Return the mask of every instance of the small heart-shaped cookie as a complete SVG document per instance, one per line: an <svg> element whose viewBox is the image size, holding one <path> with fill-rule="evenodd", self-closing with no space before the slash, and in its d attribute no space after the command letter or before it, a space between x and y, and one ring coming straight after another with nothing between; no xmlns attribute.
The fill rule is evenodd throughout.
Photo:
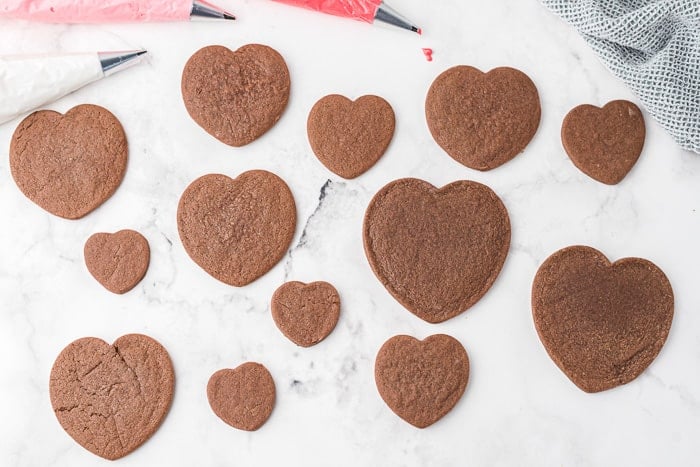
<svg viewBox="0 0 700 467"><path fill-rule="evenodd" d="M235 179L219 174L210 174L201 177L190 184L181 197L178 208L178 229L182 243L189 256L211 276L229 285L242 286L249 284L266 273L283 257L291 242L296 228L296 208L293 196L286 183L275 174L262 170L247 171Z"/></svg>
<svg viewBox="0 0 700 467"><path fill-rule="evenodd" d="M550 356L559 368L582 390L589 393L607 390L630 382L642 373L656 357L665 343L673 318L674 300L672 288L665 274L652 262L638 258L625 258L612 263L599 251L586 246L572 246L554 253L540 266L532 285L532 309L535 325L540 338Z"/></svg>
<svg viewBox="0 0 700 467"><path fill-rule="evenodd" d="M222 46L210 46L202 48L190 57L183 70L181 88L185 106L192 119L207 132L227 145L239 147L250 143L268 131L280 118L288 102L290 90L290 78L287 66L282 56L276 51L268 46L257 44L248 44L234 51Z"/></svg>
<svg viewBox="0 0 700 467"><path fill-rule="evenodd" d="M426 99L425 108L428 126L435 141L455 160L470 168L484 171L493 169L507 162L523 151L534 136L539 125L541 112L538 90L528 76L518 70L506 67L496 68L486 73L470 66L457 66L447 70L437 77L431 86Z"/></svg>
<svg viewBox="0 0 700 467"><path fill-rule="evenodd" d="M106 459L113 460L123 457L133 451L146 441L157 429L169 410L174 390L174 375L172 363L166 350L155 340L145 335L132 334L119 337L112 346L100 339L91 337L79 339L68 345L57 358L51 371L49 393L54 412L64 430L78 443L91 452Z"/></svg>
<svg viewBox="0 0 700 467"><path fill-rule="evenodd" d="M21 122L13 134L10 146L10 168L15 182L24 195L40 207L52 214L67 219L77 219L85 216L110 198L120 184L126 171L128 151L126 136L120 123L114 115L102 107L84 104L74 107L65 114L45 110L32 113Z"/></svg>
<svg viewBox="0 0 700 467"><path fill-rule="evenodd" d="M210 377L207 387L207 395L210 406L216 415L226 423L235 428L248 431L254 431L258 429L268 420L274 407L276 398L275 383L270 373L263 365L253 362L247 362L234 369L227 369L219 370Z"/></svg>
<svg viewBox="0 0 700 467"><path fill-rule="evenodd" d="M563 146L575 166L592 178L605 184L612 185L619 183L629 172L637 161L643 149L646 132L644 119L641 111L634 103L624 100L615 100L601 108L591 105L581 105L571 110L564 119L561 132Z"/></svg>
<svg viewBox="0 0 700 467"><path fill-rule="evenodd" d="M381 97L370 95L363 96L354 101L340 95L329 95L318 101L311 110L307 122L307 133L313 152L326 168L343 178L352 179L366 172L380 159L387 149L393 137L395 125L395 116L391 105Z"/></svg>
<svg viewBox="0 0 700 467"><path fill-rule="evenodd" d="M446 415L458 403L466 388L469 377L469 359L466 351L459 341L448 335L437 334L420 341L410 336L400 335L389 339L378 352L375 363L375 382L382 398L392 411L409 423L419 428L424 428L434 423Z"/></svg>
<svg viewBox="0 0 700 467"><path fill-rule="evenodd" d="M95 233L86 242L84 248L84 257L87 268L93 277L108 290L117 294L123 294L134 288L144 277L148 268L150 260L150 249L147 240L138 232L131 230L122 230L113 234L107 233Z"/></svg>
<svg viewBox="0 0 700 467"><path fill-rule="evenodd" d="M310 347L325 339L334 329L339 318L340 308L340 298L336 289L330 284L326 282L314 282L307 285L301 282L294 281L285 283L276 290L271 300L271 310L273 318L277 326L285 336L298 345L304 347Z"/></svg>
<svg viewBox="0 0 700 467"><path fill-rule="evenodd" d="M363 232L365 254L376 276L393 296L407 309L425 321L439 323L459 315L477 302L490 288L503 266L510 244L510 223L507 211L499 197L487 186L471 181L457 181L439 189L420 179L400 179L388 184L377 193L370 203L365 214Z"/></svg>

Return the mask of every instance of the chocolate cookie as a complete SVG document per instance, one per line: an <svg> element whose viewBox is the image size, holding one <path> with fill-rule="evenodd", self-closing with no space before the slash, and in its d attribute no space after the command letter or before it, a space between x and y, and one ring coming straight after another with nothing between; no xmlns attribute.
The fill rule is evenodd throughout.
<svg viewBox="0 0 700 467"><path fill-rule="evenodd" d="M189 185L181 197L178 208L177 218L179 235L187 253L198 265L215 278L229 285L240 286L247 285L266 273L283 257L291 242L296 228L296 208L293 196L286 183L275 174L262 170L247 171L235 179L219 174L211 174L200 177Z"/></svg>
<svg viewBox="0 0 700 467"><path fill-rule="evenodd" d="M325 339L334 329L339 318L340 308L340 298L336 289L330 284L326 282L314 282L307 285L301 282L294 281L285 283L276 290L272 298L271 305L272 316L277 326L287 338L298 345L304 347L310 347Z"/></svg>
<svg viewBox="0 0 700 467"><path fill-rule="evenodd" d="M24 195L39 206L50 213L66 219L78 219L88 214L110 198L120 184L126 171L128 151L126 136L120 123L114 115L102 107L84 104L70 109L65 115L52 111L45 110L32 113L21 122L13 134L10 146L10 168L15 182Z"/></svg>
<svg viewBox="0 0 700 467"><path fill-rule="evenodd" d="M113 234L107 233L97 233L92 235L84 245L84 257L87 268L93 277L108 290L117 294L122 294L134 288L144 277L148 268L150 260L150 249L147 240L138 232L131 230L122 230Z"/></svg>
<svg viewBox="0 0 700 467"><path fill-rule="evenodd" d="M194 121L210 134L227 145L239 147L250 143L268 131L280 118L288 102L290 90L290 79L288 69L282 56L276 51L268 46L257 44L248 44L234 51L222 46L210 46L202 48L190 57L183 70L181 88L186 109Z"/></svg>
<svg viewBox="0 0 700 467"><path fill-rule="evenodd" d="M169 410L174 390L174 375L172 363L166 350L157 342L148 336L137 334L121 336L111 346L100 339L91 337L79 339L68 345L57 358L51 371L49 392L53 409L61 425L74 440L89 451L105 459L114 460L129 454L146 441L157 429Z"/></svg>
<svg viewBox="0 0 700 467"><path fill-rule="evenodd" d="M397 300L410 311L424 320L433 323L442 322L458 315L476 303L489 289L501 270L509 249L511 228L507 210L498 196L487 186L471 181L457 181L439 189L422 180L406 178L389 183L374 196L366 211L363 230L364 248L370 265L377 277Z"/></svg>
<svg viewBox="0 0 700 467"><path fill-rule="evenodd" d="M387 341L378 352L375 363L375 382L382 398L392 411L409 423L419 428L424 428L434 423L446 415L458 403L466 388L469 377L469 359L466 351L459 341L448 335L440 334L431 336L422 341L406 335L395 336Z"/></svg>
<svg viewBox="0 0 700 467"><path fill-rule="evenodd" d="M219 370L211 376L207 386L207 395L210 406L216 415L226 423L235 428L248 431L254 431L260 428L268 419L274 407L276 398L275 383L269 371L262 364L251 362L247 362L234 369L227 369Z"/></svg>
<svg viewBox="0 0 700 467"><path fill-rule="evenodd" d="M586 246L572 246L554 253L540 267L535 277L532 290L532 312L538 334L550 356L561 370L580 388L588 393L603 391L632 381L646 369L659 353L668 335L672 321L674 304L673 291L667 278L657 266L646 260L638 258L624 258L611 264L601 252Z"/></svg>
<svg viewBox="0 0 700 467"><path fill-rule="evenodd" d="M610 185L618 184L633 167L641 154L644 144L646 132L644 119L641 111L634 103L623 100L615 100L600 108L590 105L582 105L575 108L568 113L562 124L561 135L563 145L572 162L583 172L595 180Z"/></svg>
<svg viewBox="0 0 700 467"><path fill-rule="evenodd" d="M447 70L437 77L430 88L426 100L425 109L428 126L435 141L454 159L467 167L484 171L498 167L521 153L534 136L539 125L541 112L538 90L528 76L516 69L504 67L494 69L486 73L470 66L457 66Z"/></svg>
<svg viewBox="0 0 700 467"><path fill-rule="evenodd" d="M329 95L318 101L311 110L307 123L307 133L313 152L326 168L343 178L352 179L369 170L381 157L387 149L393 137L395 125L395 116L391 105L381 97L370 95L363 96L354 101L340 95Z"/></svg>

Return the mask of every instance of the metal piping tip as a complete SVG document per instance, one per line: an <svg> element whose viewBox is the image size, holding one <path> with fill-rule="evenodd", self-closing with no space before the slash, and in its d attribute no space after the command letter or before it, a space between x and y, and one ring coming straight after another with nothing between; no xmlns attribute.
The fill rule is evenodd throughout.
<svg viewBox="0 0 700 467"><path fill-rule="evenodd" d="M108 52L98 52L98 57L103 70L104 76L108 76L142 62L142 56L148 52L144 49L139 50Z"/></svg>
<svg viewBox="0 0 700 467"><path fill-rule="evenodd" d="M383 1L382 1L378 7L374 19L385 23L421 34L421 29L419 28Z"/></svg>
<svg viewBox="0 0 700 467"><path fill-rule="evenodd" d="M192 5L192 9L190 15L190 20L209 20L213 19L218 20L234 20L236 19L234 15L204 0L193 0Z"/></svg>

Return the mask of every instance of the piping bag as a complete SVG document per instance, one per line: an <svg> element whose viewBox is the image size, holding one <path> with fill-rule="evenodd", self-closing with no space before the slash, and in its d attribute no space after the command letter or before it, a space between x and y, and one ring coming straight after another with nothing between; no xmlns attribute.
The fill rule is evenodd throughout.
<svg viewBox="0 0 700 467"><path fill-rule="evenodd" d="M273 0L281 3L313 10L332 15L354 19L370 23L378 21L421 34L422 30L381 0Z"/></svg>
<svg viewBox="0 0 700 467"><path fill-rule="evenodd" d="M100 23L133 22L182 21L201 19L215 19L234 20L235 16L216 6L204 0L0 0L0 18L27 20L51 23Z"/></svg>
<svg viewBox="0 0 700 467"><path fill-rule="evenodd" d="M107 52L49 55L30 55L0 56L0 124L62 97L90 83L115 73L140 62L146 50L120 52Z"/></svg>

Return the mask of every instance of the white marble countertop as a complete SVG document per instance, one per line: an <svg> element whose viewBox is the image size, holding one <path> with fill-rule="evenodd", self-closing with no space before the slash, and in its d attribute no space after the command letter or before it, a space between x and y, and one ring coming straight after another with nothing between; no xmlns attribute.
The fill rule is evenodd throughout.
<svg viewBox="0 0 700 467"><path fill-rule="evenodd" d="M425 37L308 12L261 0L219 0L240 17L235 23L69 26L0 22L0 53L148 48L150 62L84 88L48 107L62 112L82 102L108 107L123 122L130 144L130 164L122 186L107 203L79 222L52 217L26 199L13 182L8 165L9 142L18 120L0 126L0 390L4 409L0 418L0 466L89 466L109 464L76 445L57 423L48 398L48 375L54 359L65 345L82 336L98 336L109 342L128 332L148 333L168 348L176 369L176 391L171 411L153 438L117 464L127 466L252 466L256 465L321 466L627 466L690 465L697 462L700 419L700 303L697 280L700 269L700 156L679 150L669 136L647 116L647 145L637 165L621 184L609 188L578 172L561 148L559 134L562 117L575 105L635 97L608 73L576 33L534 0L448 1L395 0L393 5L424 27ZM389 181L406 176L419 177L439 186L461 178L487 183L505 200L513 227L512 247L504 268L492 290L468 312L438 326L425 323L402 308L375 279L362 250L361 221L371 196ZM670 278L676 296L676 314L667 344L649 369L629 385L592 396L577 389L553 364L536 335L530 311L530 286L538 265L552 252L571 244L593 245L612 259L640 255L658 264ZM179 196L192 179L215 171L233 176L255 167L273 171L287 180L296 198L299 221L291 252L271 272L244 289L216 282L188 258L178 238L175 213ZM541 127L524 154L487 174L465 168L448 157L431 138L424 119L424 97L434 77L456 63L486 69L504 65L521 68L537 83L543 107ZM281 120L266 136L241 149L229 148L206 134L188 117L180 96L180 75L187 58L203 45L222 44L234 49L252 41L275 47L287 59L292 79L291 100ZM429 429L419 430L400 420L380 399L373 378L373 359L384 340L402 332L421 338L445 332L459 339L470 353L472 372L467 392L451 413ZM383 95L398 115L396 133L388 152L372 170L354 181L344 181L326 170L314 157L306 140L305 119L315 100L329 93ZM279 333L268 310L271 293L285 280L329 280L341 291L342 309L339 325L327 340L309 349L298 348ZM232 368L249 359L267 365L277 384L277 405L268 423L255 433L240 432L222 423L208 407L205 388L210 374L221 368ZM92 232L136 228L150 241L153 260L143 283L122 297L107 292L87 272L82 255L83 243ZM433 47L435 61L427 63L419 48Z"/></svg>

